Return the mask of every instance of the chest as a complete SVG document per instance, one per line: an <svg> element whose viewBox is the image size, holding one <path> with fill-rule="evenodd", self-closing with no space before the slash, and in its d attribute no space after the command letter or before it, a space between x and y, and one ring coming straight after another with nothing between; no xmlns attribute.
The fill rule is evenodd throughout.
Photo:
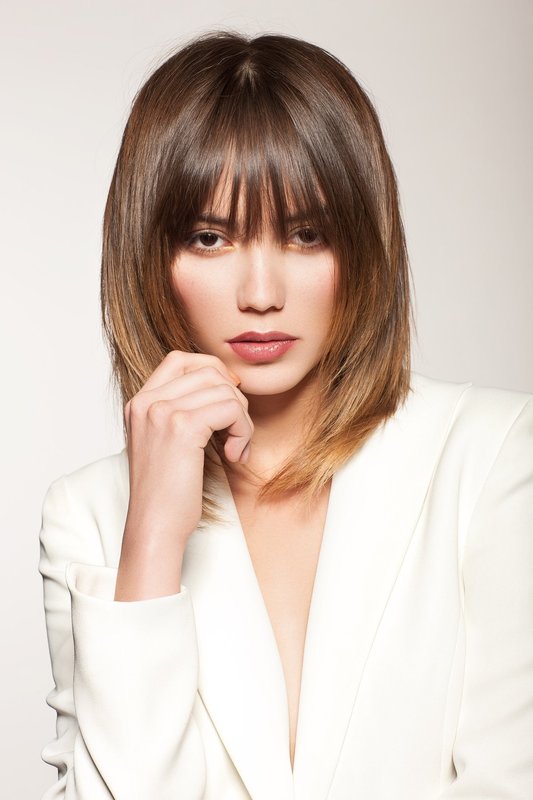
<svg viewBox="0 0 533 800"><path fill-rule="evenodd" d="M330 487L329 484L314 504L303 507L291 501L260 506L236 497L235 502L256 576L273 629L285 678L289 716L289 745L291 764L294 760L294 755L304 649L309 611L327 511Z"/></svg>

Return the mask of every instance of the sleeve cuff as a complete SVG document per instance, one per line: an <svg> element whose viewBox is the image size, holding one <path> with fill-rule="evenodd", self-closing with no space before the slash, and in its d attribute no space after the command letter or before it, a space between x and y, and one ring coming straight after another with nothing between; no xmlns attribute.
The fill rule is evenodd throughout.
<svg viewBox="0 0 533 800"><path fill-rule="evenodd" d="M85 602L89 598L96 601L110 602L122 605L138 606L140 604L156 604L160 605L175 604L177 598L182 598L182 603L190 601L189 590L182 584L180 593L152 598L129 601L114 600L118 568L99 565L94 565L75 562L69 562L66 569L65 576L67 586L73 600L80 601L82 595Z"/></svg>

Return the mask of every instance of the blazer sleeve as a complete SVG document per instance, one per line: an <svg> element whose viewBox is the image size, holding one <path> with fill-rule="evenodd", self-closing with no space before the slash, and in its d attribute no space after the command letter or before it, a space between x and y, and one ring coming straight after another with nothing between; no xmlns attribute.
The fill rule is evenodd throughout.
<svg viewBox="0 0 533 800"><path fill-rule="evenodd" d="M205 768L203 745L192 711L198 684L198 652L192 602L186 585L177 594L139 601L114 601L117 568L105 566L96 523L82 499L69 489L69 476L62 476L50 485L43 501L39 566L42 577L46 627L54 687L45 700L56 712L56 738L43 748L41 759L57 768L57 779L40 800L199 800L204 794Z"/></svg>
<svg viewBox="0 0 533 800"><path fill-rule="evenodd" d="M453 750L453 758L457 776L438 800L528 800L533 797L533 397L521 409L507 433L481 491L472 515L466 539L462 568L466 638L465 670L462 702Z"/></svg>

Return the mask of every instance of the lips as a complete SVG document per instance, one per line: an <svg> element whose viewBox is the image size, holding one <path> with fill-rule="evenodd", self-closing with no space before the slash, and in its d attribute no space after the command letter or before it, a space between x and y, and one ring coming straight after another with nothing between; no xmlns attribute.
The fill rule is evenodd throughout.
<svg viewBox="0 0 533 800"><path fill-rule="evenodd" d="M230 343L235 342L261 342L294 340L296 337L284 332L278 331L261 332L253 331L247 331L227 341Z"/></svg>
<svg viewBox="0 0 533 800"><path fill-rule="evenodd" d="M227 342L237 355L246 362L256 364L274 362L281 357L294 346L294 340L298 338L281 331L269 331L265 332L253 331L245 331Z"/></svg>

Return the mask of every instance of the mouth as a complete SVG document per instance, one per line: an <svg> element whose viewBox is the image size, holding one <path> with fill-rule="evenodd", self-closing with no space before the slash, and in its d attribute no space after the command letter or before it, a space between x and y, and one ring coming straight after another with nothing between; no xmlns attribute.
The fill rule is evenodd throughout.
<svg viewBox="0 0 533 800"><path fill-rule="evenodd" d="M228 341L229 345L236 354L243 360L249 363L265 363L274 361L279 358L291 348L297 338L281 332L272 332L261 334L254 332L248 332ZM256 338L259 336L263 338Z"/></svg>
<svg viewBox="0 0 533 800"><path fill-rule="evenodd" d="M260 332L254 331L247 331L227 341L231 344L237 342L283 342L292 341L296 339L296 337L284 332L278 331Z"/></svg>

